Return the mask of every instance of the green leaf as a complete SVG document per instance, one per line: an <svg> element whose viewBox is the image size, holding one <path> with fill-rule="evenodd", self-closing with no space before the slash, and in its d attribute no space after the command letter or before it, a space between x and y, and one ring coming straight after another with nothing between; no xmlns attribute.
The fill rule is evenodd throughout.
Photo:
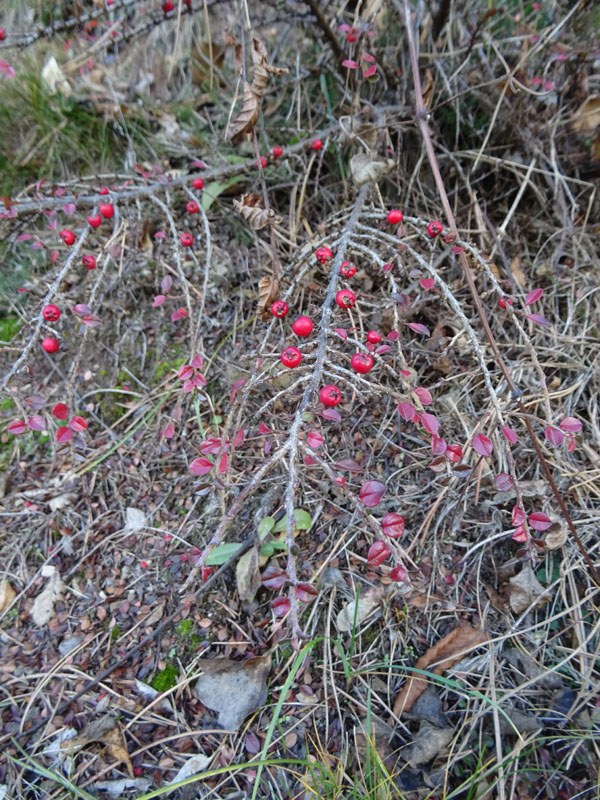
<svg viewBox="0 0 600 800"><path fill-rule="evenodd" d="M219 566L227 562L231 557L235 555L242 545L242 542L233 542L229 543L226 543L216 546L209 554L205 562L207 566Z"/></svg>
<svg viewBox="0 0 600 800"><path fill-rule="evenodd" d="M287 549L287 545L285 541L274 540L263 544L260 549L260 555L264 557L269 558L273 556L278 551L284 551Z"/></svg>
<svg viewBox="0 0 600 800"><path fill-rule="evenodd" d="M204 211L207 212L215 200L225 191L231 186L246 179L244 175L239 175L222 182L212 182L206 185L203 190L201 200L201 205Z"/></svg>
<svg viewBox="0 0 600 800"><path fill-rule="evenodd" d="M263 540L271 531L275 525L275 521L273 517L268 516L262 519L259 524L257 530L258 535L260 540Z"/></svg>
<svg viewBox="0 0 600 800"><path fill-rule="evenodd" d="M310 515L306 510L300 509L294 509L295 529L302 530L309 530L312 524L312 520ZM287 530L287 514L276 524L272 532L282 532Z"/></svg>

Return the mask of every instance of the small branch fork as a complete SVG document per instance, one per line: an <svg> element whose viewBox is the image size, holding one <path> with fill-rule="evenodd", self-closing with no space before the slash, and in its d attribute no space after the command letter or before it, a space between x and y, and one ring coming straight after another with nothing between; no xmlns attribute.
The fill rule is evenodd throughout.
<svg viewBox="0 0 600 800"><path fill-rule="evenodd" d="M458 259L488 343L513 395L517 399L528 433L552 491L576 543L588 566L590 577L596 585L600 587L600 576L576 529L552 475L534 431L532 423L520 397L521 393L513 380L509 370L503 359L490 327L483 305L467 260L465 252L459 252ZM450 230L458 237L458 229L446 191L435 152L428 123L428 112L424 104L418 62L417 44L411 20L411 10L409 0L403 0L403 4L415 93L416 114L415 119L422 136L438 192Z"/></svg>

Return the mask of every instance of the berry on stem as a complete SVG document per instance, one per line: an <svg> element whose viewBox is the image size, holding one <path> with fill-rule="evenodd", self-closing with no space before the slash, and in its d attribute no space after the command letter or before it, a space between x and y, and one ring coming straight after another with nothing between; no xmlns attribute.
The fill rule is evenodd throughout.
<svg viewBox="0 0 600 800"><path fill-rule="evenodd" d="M186 209L188 213L193 214L195 214L199 212L199 208L198 204L194 201L190 200L186 205Z"/></svg>
<svg viewBox="0 0 600 800"><path fill-rule="evenodd" d="M507 305L507 304L511 306L513 305L513 299L509 297L501 297L498 302L501 308L505 309Z"/></svg>
<svg viewBox="0 0 600 800"><path fill-rule="evenodd" d="M301 352L297 348L293 347L288 347L283 350L281 354L280 359L284 366L291 368L297 367L300 363L302 358Z"/></svg>
<svg viewBox="0 0 600 800"><path fill-rule="evenodd" d="M443 230L443 226L441 222L437 221L433 221L428 224L427 228L427 232L430 237L434 238L440 235Z"/></svg>
<svg viewBox="0 0 600 800"><path fill-rule="evenodd" d="M356 267L348 261L344 261L340 266L340 274L344 277L349 278L354 276L356 272Z"/></svg>
<svg viewBox="0 0 600 800"><path fill-rule="evenodd" d="M47 337L43 339L41 345L43 350L49 353L54 353L58 351L60 346L58 340L53 337Z"/></svg>
<svg viewBox="0 0 600 800"><path fill-rule="evenodd" d="M354 371L360 374L366 374L373 368L373 358L365 353L361 352L353 355L351 361L351 366Z"/></svg>
<svg viewBox="0 0 600 800"><path fill-rule="evenodd" d="M73 232L67 229L62 229L59 234L64 243L69 246L73 245L75 241L75 236Z"/></svg>
<svg viewBox="0 0 600 800"><path fill-rule="evenodd" d="M335 385L326 385L320 390L319 397L322 404L328 407L338 406L342 399L341 390Z"/></svg>
<svg viewBox="0 0 600 800"><path fill-rule="evenodd" d="M323 246L318 248L315 252L315 256L317 260L320 264L324 264L328 262L332 257L332 252L330 248L326 246Z"/></svg>
<svg viewBox="0 0 600 800"><path fill-rule="evenodd" d="M263 169L265 169L268 163L266 157L262 156L260 158L260 163ZM255 161L255 165L258 169L259 164L258 160Z"/></svg>
<svg viewBox="0 0 600 800"><path fill-rule="evenodd" d="M52 304L48 304L43 307L42 312L43 317L46 321L53 322L57 321L61 315L61 311L56 305Z"/></svg>
<svg viewBox="0 0 600 800"><path fill-rule="evenodd" d="M296 319L292 325L292 329L295 334L301 337L306 337L310 335L313 330L314 326L312 321L309 317L305 316L301 316Z"/></svg>
<svg viewBox="0 0 600 800"><path fill-rule="evenodd" d="M2 28L0 28L0 41L4 40L6 36L6 31Z"/></svg>
<svg viewBox="0 0 600 800"><path fill-rule="evenodd" d="M100 204L99 211L102 216L107 219L111 219L114 215L114 206L110 203L106 203L104 204Z"/></svg>
<svg viewBox="0 0 600 800"><path fill-rule="evenodd" d="M101 187L99 191L99 195L103 195L104 196L109 195L109 189L106 187Z"/></svg>
<svg viewBox="0 0 600 800"><path fill-rule="evenodd" d="M188 233L185 233L181 235L180 240L182 245L186 247L189 247L193 245L193 241L194 241L192 234Z"/></svg>
<svg viewBox="0 0 600 800"><path fill-rule="evenodd" d="M83 255L82 262L83 266L88 270L96 269L96 260L94 256L90 254Z"/></svg>
<svg viewBox="0 0 600 800"><path fill-rule="evenodd" d="M272 149L273 156L277 158L277 157L281 157L283 154L283 147L279 145L275 145Z"/></svg>
<svg viewBox="0 0 600 800"><path fill-rule="evenodd" d="M342 308L347 309L354 306L356 299L354 293L349 290L339 290L336 295L336 302L338 306Z"/></svg>
<svg viewBox="0 0 600 800"><path fill-rule="evenodd" d="M282 318L286 316L289 310L287 303L283 301L275 301L271 306L271 312L274 316L278 318Z"/></svg>
<svg viewBox="0 0 600 800"><path fill-rule="evenodd" d="M316 138L311 141L310 146L313 151L319 151L322 149L323 145L322 141L320 139Z"/></svg>
<svg viewBox="0 0 600 800"><path fill-rule="evenodd" d="M170 12L174 10L175 6L172 0L165 0L165 1L162 6L162 9L165 14Z"/></svg>
<svg viewBox="0 0 600 800"><path fill-rule="evenodd" d="M204 185L204 181L203 181L202 177L196 177L193 181L192 186L193 184L193 188L199 190L203 189Z"/></svg>
<svg viewBox="0 0 600 800"><path fill-rule="evenodd" d="M96 215L91 215L87 217L88 224L93 228L97 228L101 225L102 221L102 217L98 214Z"/></svg>
<svg viewBox="0 0 600 800"><path fill-rule="evenodd" d="M388 223L393 224L399 224L403 219L403 212L397 209L391 209L387 215L387 219Z"/></svg>
<svg viewBox="0 0 600 800"><path fill-rule="evenodd" d="M382 334L378 331L372 330L367 333L367 341L373 344L378 344L382 339Z"/></svg>

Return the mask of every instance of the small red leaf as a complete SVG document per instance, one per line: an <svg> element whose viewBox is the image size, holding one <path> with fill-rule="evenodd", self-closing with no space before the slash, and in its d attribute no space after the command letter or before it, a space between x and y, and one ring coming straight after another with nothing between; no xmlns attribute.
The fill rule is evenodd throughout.
<svg viewBox="0 0 600 800"><path fill-rule="evenodd" d="M233 403L234 398L237 392L247 381L246 379L241 379L236 382L232 387L232 388L230 396L230 403Z"/></svg>
<svg viewBox="0 0 600 800"><path fill-rule="evenodd" d="M410 322L411 323L406 323L409 328L414 332L422 334L430 337L430 331L428 327L423 324Z"/></svg>
<svg viewBox="0 0 600 800"><path fill-rule="evenodd" d="M368 552L367 561L368 566L373 567L381 565L389 556L391 553L391 549L388 543L382 540L376 540L370 547Z"/></svg>
<svg viewBox="0 0 600 800"><path fill-rule="evenodd" d="M213 466L212 462L205 458L195 458L190 464L188 468L193 474L198 475L203 475L208 474L212 470Z"/></svg>
<svg viewBox="0 0 600 800"><path fill-rule="evenodd" d="M63 403L57 403L53 408L51 414L55 417L60 420L66 420L68 413L68 407Z"/></svg>
<svg viewBox="0 0 600 800"><path fill-rule="evenodd" d="M196 373L193 379L193 385L197 388L203 387L205 386L207 382L205 376L201 373L197 372L199 373Z"/></svg>
<svg viewBox="0 0 600 800"><path fill-rule="evenodd" d="M541 315L535 314L524 314L525 317L532 322L539 325L549 327L551 326L551 322Z"/></svg>
<svg viewBox="0 0 600 800"><path fill-rule="evenodd" d="M315 431L310 431L307 436L307 442L309 446L313 449L317 449L323 445L324 440L323 436L319 432Z"/></svg>
<svg viewBox="0 0 600 800"><path fill-rule="evenodd" d="M541 298L544 292L543 288L536 288L528 293L526 297L525 304L527 306L532 304Z"/></svg>
<svg viewBox="0 0 600 800"><path fill-rule="evenodd" d="M442 455L446 452L447 446L445 439L434 434L431 438L431 445L432 455L436 456L438 455Z"/></svg>
<svg viewBox="0 0 600 800"><path fill-rule="evenodd" d="M236 433L234 437L234 445L235 447L239 447L244 443L245 437L245 430L241 429L236 432Z"/></svg>
<svg viewBox="0 0 600 800"><path fill-rule="evenodd" d="M19 435L25 433L27 430L27 425L25 421L19 420L13 420L8 426L7 431L14 435Z"/></svg>
<svg viewBox="0 0 600 800"><path fill-rule="evenodd" d="M194 368L190 365L183 365L178 372L178 378L185 381L189 380L193 377L194 373Z"/></svg>
<svg viewBox="0 0 600 800"><path fill-rule="evenodd" d="M91 313L91 309L85 304L76 304L73 308L73 313L78 316L83 316Z"/></svg>
<svg viewBox="0 0 600 800"><path fill-rule="evenodd" d="M89 327L98 327L101 323L101 319L95 315L91 314L87 314L80 319L82 323Z"/></svg>
<svg viewBox="0 0 600 800"><path fill-rule="evenodd" d="M416 413L416 409L409 403L403 402L398 403L398 411L405 421L410 421L414 420Z"/></svg>
<svg viewBox="0 0 600 800"><path fill-rule="evenodd" d="M539 531L545 531L553 524L549 517L545 514L541 512L534 512L528 515L528 523L534 530Z"/></svg>
<svg viewBox="0 0 600 800"><path fill-rule="evenodd" d="M522 509L515 505L512 510L511 516L512 524L513 526L517 526L522 524L525 520L525 513Z"/></svg>
<svg viewBox="0 0 600 800"><path fill-rule="evenodd" d="M260 741L257 736L252 732L248 732L245 738L245 747L247 752L253 755L258 753L260 749Z"/></svg>
<svg viewBox="0 0 600 800"><path fill-rule="evenodd" d="M337 328L333 330L337 335L345 341L347 340L347 332L345 329L341 328Z"/></svg>
<svg viewBox="0 0 600 800"><path fill-rule="evenodd" d="M510 475L506 473L499 473L495 479L495 483L496 489L500 492L506 492L511 491L514 485L512 479Z"/></svg>
<svg viewBox="0 0 600 800"><path fill-rule="evenodd" d="M398 564L390 571L389 576L393 581L398 582L402 582L406 580L408 574L406 568L402 564Z"/></svg>
<svg viewBox="0 0 600 800"><path fill-rule="evenodd" d="M518 441L518 437L515 431L509 427L503 425L501 429L505 437L510 444L514 444Z"/></svg>
<svg viewBox="0 0 600 800"><path fill-rule="evenodd" d="M314 466L316 463L315 459L313 459L311 455L305 454L303 457L303 462L304 466Z"/></svg>
<svg viewBox="0 0 600 800"><path fill-rule="evenodd" d="M391 330L386 336L386 340L391 341L396 341L399 337L399 332L394 330Z"/></svg>
<svg viewBox="0 0 600 800"><path fill-rule="evenodd" d="M432 435L436 435L439 429L439 422L435 416L424 411L420 416L421 422L426 431Z"/></svg>
<svg viewBox="0 0 600 800"><path fill-rule="evenodd" d="M264 434L270 434L271 432L269 428L261 422L259 425L259 433Z"/></svg>
<svg viewBox="0 0 600 800"><path fill-rule="evenodd" d="M549 443L556 447L560 446L563 442L565 438L563 431L558 428L547 426L544 431L545 437Z"/></svg>
<svg viewBox="0 0 600 800"><path fill-rule="evenodd" d="M166 294L168 294L172 286L173 281L171 276L167 275L162 278L161 283L161 290Z"/></svg>
<svg viewBox="0 0 600 800"><path fill-rule="evenodd" d="M288 598L282 597L278 597L271 601L271 608L276 617L283 617L289 612L290 608L290 602Z"/></svg>
<svg viewBox="0 0 600 800"><path fill-rule="evenodd" d="M321 417L325 418L325 419L337 422L341 422L342 417L340 413L336 409L330 408L325 408L321 413Z"/></svg>
<svg viewBox="0 0 600 800"><path fill-rule="evenodd" d="M34 415L29 418L27 422L28 426L31 430L42 431L46 429L46 423L44 417L40 415Z"/></svg>
<svg viewBox="0 0 600 800"><path fill-rule="evenodd" d="M56 429L55 438L56 442L61 443L65 443L70 441L73 437L73 433L71 429L65 426L62 426Z"/></svg>
<svg viewBox="0 0 600 800"><path fill-rule="evenodd" d="M450 444L446 449L445 455L451 463L457 463L461 460L463 453L462 447L458 444Z"/></svg>
<svg viewBox="0 0 600 800"><path fill-rule="evenodd" d="M195 355L191 363L191 366L197 369L202 369L203 364L203 360L201 355Z"/></svg>
<svg viewBox="0 0 600 800"><path fill-rule="evenodd" d="M218 470L220 474L226 474L228 467L228 457L227 453L223 453L219 461Z"/></svg>
<svg viewBox="0 0 600 800"><path fill-rule="evenodd" d="M166 299L166 295L156 295L153 300L152 307L158 307L164 303Z"/></svg>
<svg viewBox="0 0 600 800"><path fill-rule="evenodd" d="M357 69L359 65L358 64L357 62L350 59L343 60L340 64L344 67L350 69Z"/></svg>
<svg viewBox="0 0 600 800"><path fill-rule="evenodd" d="M464 463L459 463L454 467L452 471L455 476L459 478L465 478L469 477L473 469L471 465Z"/></svg>
<svg viewBox="0 0 600 800"><path fill-rule="evenodd" d="M381 355L390 350L392 348L388 345L380 345L375 351L376 354Z"/></svg>
<svg viewBox="0 0 600 800"><path fill-rule="evenodd" d="M475 451L481 456L488 457L492 454L493 450L493 446L492 442L488 437L483 434L476 434L473 438L472 446Z"/></svg>
<svg viewBox="0 0 600 800"><path fill-rule="evenodd" d="M422 387L416 387L413 391L423 405L431 405L433 401L431 393L426 388Z"/></svg>
<svg viewBox="0 0 600 800"><path fill-rule="evenodd" d="M221 439L217 437L209 437L209 438L200 443L200 450L203 455L207 455L217 453L221 446Z"/></svg>
<svg viewBox="0 0 600 800"><path fill-rule="evenodd" d="M174 424L170 422L161 434L163 438L169 439L173 438L175 434Z"/></svg>
<svg viewBox="0 0 600 800"><path fill-rule="evenodd" d="M84 418L78 416L74 416L69 423L70 428L74 431L81 432L88 429L88 425Z"/></svg>
<svg viewBox="0 0 600 800"><path fill-rule="evenodd" d="M404 520L402 516L394 512L389 512L382 518L381 523L383 533L390 538L399 538L404 534L405 526Z"/></svg>
<svg viewBox="0 0 600 800"><path fill-rule="evenodd" d="M582 423L578 419L571 417L566 417L559 423L559 427L564 431L568 433L576 433L582 430Z"/></svg>
<svg viewBox="0 0 600 800"><path fill-rule="evenodd" d="M346 471L356 473L360 473L364 471L364 469L359 463L354 460L349 458L339 460L335 465L335 468L339 471Z"/></svg>
<svg viewBox="0 0 600 800"><path fill-rule="evenodd" d="M278 566L276 565L268 565L261 576L262 585L269 589L276 590L281 589L287 580L287 573Z"/></svg>
<svg viewBox="0 0 600 800"><path fill-rule="evenodd" d="M307 583L299 583L297 587L297 596L300 601L304 603L312 602L319 592L315 588Z"/></svg>
<svg viewBox="0 0 600 800"><path fill-rule="evenodd" d="M374 508L379 504L386 491L386 486L381 482L373 480L369 480L362 484L359 495L360 499L365 506L369 508Z"/></svg>
<svg viewBox="0 0 600 800"><path fill-rule="evenodd" d="M432 278L420 278L419 282L422 288L426 290L431 290L435 285L435 280Z"/></svg>
<svg viewBox="0 0 600 800"><path fill-rule="evenodd" d="M523 543L527 541L528 535L523 525L518 525L515 529L512 535L512 539L520 543Z"/></svg>

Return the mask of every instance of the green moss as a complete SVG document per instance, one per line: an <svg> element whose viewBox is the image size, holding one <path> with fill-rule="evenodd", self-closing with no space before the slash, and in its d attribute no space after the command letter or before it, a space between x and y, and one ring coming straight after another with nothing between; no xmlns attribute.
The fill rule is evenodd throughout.
<svg viewBox="0 0 600 800"><path fill-rule="evenodd" d="M111 640L115 640L118 639L121 634L121 629L119 625L115 624L112 629L111 632Z"/></svg>
<svg viewBox="0 0 600 800"><path fill-rule="evenodd" d="M22 326L21 321L15 315L7 315L0 318L0 341L9 342L18 332Z"/></svg>
<svg viewBox="0 0 600 800"><path fill-rule="evenodd" d="M179 672L178 668L172 664L167 664L164 670L156 673L151 682L151 686L156 690L160 692L164 692L174 687L177 683Z"/></svg>

